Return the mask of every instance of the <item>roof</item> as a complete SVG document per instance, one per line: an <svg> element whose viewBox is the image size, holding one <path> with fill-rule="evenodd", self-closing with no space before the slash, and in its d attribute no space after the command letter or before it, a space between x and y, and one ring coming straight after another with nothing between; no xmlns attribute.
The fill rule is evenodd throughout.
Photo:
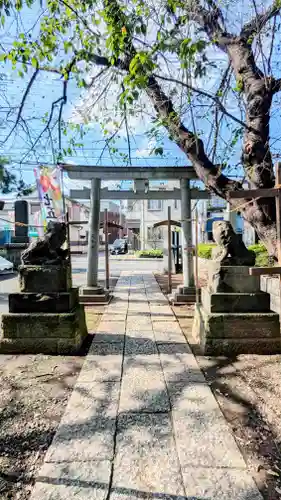
<svg viewBox="0 0 281 500"><path fill-rule="evenodd" d="M153 225L154 228L156 228L160 226L168 226L168 220L165 220L158 222ZM181 222L173 220L170 221L171 226L181 227Z"/></svg>

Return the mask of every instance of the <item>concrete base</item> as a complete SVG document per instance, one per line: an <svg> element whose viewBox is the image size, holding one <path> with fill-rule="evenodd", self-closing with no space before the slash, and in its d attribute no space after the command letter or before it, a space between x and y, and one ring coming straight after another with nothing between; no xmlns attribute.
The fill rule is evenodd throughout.
<svg viewBox="0 0 281 500"><path fill-rule="evenodd" d="M0 339L0 353L35 353L58 354L74 354L78 351L87 335L87 330L83 308L78 306L74 312L68 313L8 313L2 315L2 336Z"/></svg>
<svg viewBox="0 0 281 500"><path fill-rule="evenodd" d="M94 287L89 287L85 286L87 287L81 287L79 291L79 300L81 304L92 304L90 305L99 304L107 304L110 302L111 298L109 291L100 286Z"/></svg>
<svg viewBox="0 0 281 500"><path fill-rule="evenodd" d="M72 311L77 305L79 301L78 292L78 288L72 288L69 292L49 293L15 293L9 295L9 312L14 313L43 313L41 312L50 313L67 313Z"/></svg>
<svg viewBox="0 0 281 500"><path fill-rule="evenodd" d="M270 312L270 294L262 292L246 293L212 293L206 288L202 288L201 293L201 300L203 308L207 313L230 313L235 312L239 313L246 312L246 313L253 312L261 313L262 312Z"/></svg>
<svg viewBox="0 0 281 500"><path fill-rule="evenodd" d="M170 298L170 302L174 305L180 305L191 304L196 302L196 291L195 287L189 287L179 286ZM199 291L199 299L200 297L200 289Z"/></svg>
<svg viewBox="0 0 281 500"><path fill-rule="evenodd" d="M20 291L24 293L28 292L33 293L52 293L65 292L71 290L71 270L69 265L65 264L66 265L48 265L44 266L26 265L20 266L19 271L19 279Z"/></svg>
<svg viewBox="0 0 281 500"><path fill-rule="evenodd" d="M223 266L218 262L210 261L208 265L208 285L210 290L214 293L251 293L260 291L260 276L250 276L249 271L249 266Z"/></svg>
<svg viewBox="0 0 281 500"><path fill-rule="evenodd" d="M279 315L273 312L261 313L254 312L248 313L212 313L206 312L202 305L197 304L195 307L195 313L192 332L192 335L202 354L212 356L232 356L240 354L274 354L281 353L281 341Z"/></svg>

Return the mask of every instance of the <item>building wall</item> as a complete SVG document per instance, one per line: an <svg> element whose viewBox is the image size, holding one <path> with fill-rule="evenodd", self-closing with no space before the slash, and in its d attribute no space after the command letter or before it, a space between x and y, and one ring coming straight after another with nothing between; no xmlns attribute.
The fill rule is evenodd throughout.
<svg viewBox="0 0 281 500"><path fill-rule="evenodd" d="M181 220L181 200L163 200L159 201L137 200L128 200L126 214L128 228L139 228L139 242L144 241L144 246L146 249L157 248L163 248L165 244L165 240L164 227L160 228L154 237L152 237L152 228L155 223L167 219L168 215L168 206L171 206L171 218L177 221ZM197 231L199 243L204 242L212 241L212 220L221 219L230 220L234 227L235 231L243 233L243 239L246 245L254 244L254 231L251 226L238 215L234 213L229 213L229 209L225 201L217 196L213 196L208 200L192 200L192 239L194 245L196 239L195 206L197 211L198 217ZM179 181L169 181L164 184L153 185L153 189L172 189L179 186ZM129 240L134 244L133 248L136 248L136 243L128 229ZM181 243L181 234L180 236L180 245Z"/></svg>
<svg viewBox="0 0 281 500"><path fill-rule="evenodd" d="M104 212L106 208L108 211L108 221L124 226L124 230L112 227L109 230L109 243L113 243L115 239L121 238L126 232L126 227L124 214L120 213L120 207L114 202L106 200L101 200L100 222L103 223L104 219ZM70 200L68 200L69 219L73 221L89 221L90 208L89 203L85 204L81 204L75 203ZM88 242L88 224L78 224L74 226L72 224L70 231L70 239L72 245L86 246ZM100 229L100 243L104 243L104 233L103 229Z"/></svg>
<svg viewBox="0 0 281 500"><path fill-rule="evenodd" d="M165 227L160 227L153 231L153 225L164 220L167 220L168 214L168 206L171 206L171 219L179 221L180 219L181 213L179 200L128 200L126 210L126 216L128 228L128 239L133 244L133 248L136 248L136 238L134 234L138 233L138 247L141 247L142 240L145 249L160 248L164 248L165 233L164 235ZM154 183L150 188L155 190L159 189L163 190L167 189L171 190L175 187L179 188L179 181L169 181L164 183Z"/></svg>

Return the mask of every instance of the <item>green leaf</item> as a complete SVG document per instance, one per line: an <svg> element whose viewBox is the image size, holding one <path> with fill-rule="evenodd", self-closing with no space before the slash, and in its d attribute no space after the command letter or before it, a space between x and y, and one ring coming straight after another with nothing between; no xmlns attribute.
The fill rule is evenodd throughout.
<svg viewBox="0 0 281 500"><path fill-rule="evenodd" d="M159 147L154 149L154 154L157 155L162 156L164 151L163 152L163 147Z"/></svg>
<svg viewBox="0 0 281 500"><path fill-rule="evenodd" d="M31 63L33 67L37 67L38 63L37 64L37 60L34 56L33 58L32 56Z"/></svg>
<svg viewBox="0 0 281 500"><path fill-rule="evenodd" d="M147 31L147 29L146 25L142 24L141 27L141 31L143 35L146 35Z"/></svg>

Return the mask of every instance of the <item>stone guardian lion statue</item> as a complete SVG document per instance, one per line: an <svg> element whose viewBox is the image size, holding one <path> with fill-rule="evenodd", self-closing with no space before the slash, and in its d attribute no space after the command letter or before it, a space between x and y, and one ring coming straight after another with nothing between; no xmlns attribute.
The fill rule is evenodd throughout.
<svg viewBox="0 0 281 500"><path fill-rule="evenodd" d="M252 251L247 249L240 235L235 233L231 224L227 221L215 221L213 224L213 237L218 246L212 250L212 260L221 263L222 266L254 266L255 262L255 253Z"/></svg>
<svg viewBox="0 0 281 500"><path fill-rule="evenodd" d="M64 243L65 243L67 234L66 229L66 224L64 223L54 221L50 221L47 227L47 231L43 238L33 242L29 246L21 255L22 265L59 265L66 261L68 257L68 251L61 248Z"/></svg>

